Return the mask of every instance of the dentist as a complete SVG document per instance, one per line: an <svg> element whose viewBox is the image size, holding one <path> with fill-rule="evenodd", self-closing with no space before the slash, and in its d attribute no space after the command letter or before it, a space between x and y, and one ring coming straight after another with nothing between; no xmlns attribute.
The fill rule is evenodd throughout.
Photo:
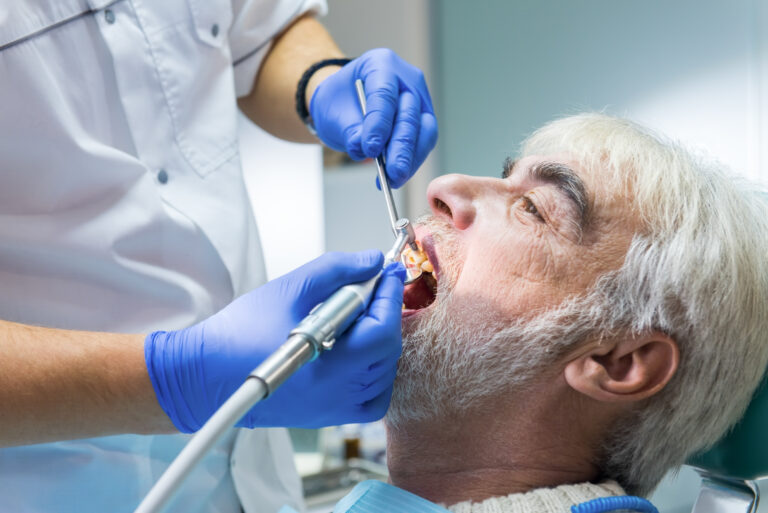
<svg viewBox="0 0 768 513"><path fill-rule="evenodd" d="M372 50L348 62L314 16L326 10L322 0L62 0L47 3L24 0L5 6L0 35L0 383L0 511L31 512L79 511L131 511L184 445L190 432L196 431L256 365L283 342L288 332L312 307L342 285L372 277L383 263L379 251L326 255L266 285L258 237L244 187L237 150L236 108L273 135L295 141L320 141L359 160L384 152L392 185L401 186L421 164L437 140L437 125L422 73L388 50ZM303 370L241 420L242 427L295 426L312 427L377 419L387 410L400 346L401 270L387 270L368 311L326 355ZM290 443L284 430L233 430L195 470L167 511L268 513L301 500L300 482L291 463ZM364 80L369 111L364 120L358 108L353 81Z"/></svg>

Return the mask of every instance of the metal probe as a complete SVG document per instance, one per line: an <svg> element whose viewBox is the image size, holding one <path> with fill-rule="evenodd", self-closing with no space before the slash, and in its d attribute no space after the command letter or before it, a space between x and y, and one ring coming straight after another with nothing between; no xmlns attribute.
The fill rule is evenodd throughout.
<svg viewBox="0 0 768 513"><path fill-rule="evenodd" d="M387 209L390 219L392 229L395 235L399 236L398 226L399 218L397 212L396 207L388 179L385 172L385 162L383 153L375 157L380 185L385 197ZM359 102L363 116L367 115L367 105L364 88L362 80L356 79L355 84ZM415 241L415 234L406 242L413 251L418 251L418 247ZM409 224L411 223L404 218Z"/></svg>

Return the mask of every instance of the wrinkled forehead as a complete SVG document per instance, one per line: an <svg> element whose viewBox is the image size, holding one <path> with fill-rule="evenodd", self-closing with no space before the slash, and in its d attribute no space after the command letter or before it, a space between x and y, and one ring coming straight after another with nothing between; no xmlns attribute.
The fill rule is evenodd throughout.
<svg viewBox="0 0 768 513"><path fill-rule="evenodd" d="M591 180L596 201L613 202L628 202L636 217L640 214L651 215L661 197L668 197L669 176L666 170L670 168L679 168L680 155L671 142L628 120L597 114L582 114L559 119L549 123L537 130L524 141L520 153L522 159L533 155L565 158L574 163L587 182Z"/></svg>
<svg viewBox="0 0 768 513"><path fill-rule="evenodd" d="M593 159L582 156L564 152L544 154L524 154L514 162L515 167L522 171L527 170L534 170L550 164L555 164L578 178L582 185L587 198L590 221L597 221L608 216L614 219L618 216L632 218L632 206L628 192L628 182L625 176L613 169L608 159Z"/></svg>
<svg viewBox="0 0 768 513"><path fill-rule="evenodd" d="M598 190L602 188L609 189L605 192L614 191L618 188L622 188L626 185L628 173L615 168L617 163L611 158L610 152L604 151L597 155L562 149L562 150L522 152L516 161L524 165L533 165L543 162L555 162L568 166L587 184L592 185L591 190Z"/></svg>

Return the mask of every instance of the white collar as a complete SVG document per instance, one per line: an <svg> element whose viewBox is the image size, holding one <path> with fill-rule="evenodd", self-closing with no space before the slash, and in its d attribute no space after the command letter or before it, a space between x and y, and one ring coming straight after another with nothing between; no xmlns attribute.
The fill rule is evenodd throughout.
<svg viewBox="0 0 768 513"><path fill-rule="evenodd" d="M607 481L597 484L587 482L583 483L562 485L554 488L541 488L523 493L516 493L501 497L493 497L480 502L466 501L452 505L447 508L454 513L566 513L570 511L570 507L596 498L625 495L624 490L614 481Z"/></svg>

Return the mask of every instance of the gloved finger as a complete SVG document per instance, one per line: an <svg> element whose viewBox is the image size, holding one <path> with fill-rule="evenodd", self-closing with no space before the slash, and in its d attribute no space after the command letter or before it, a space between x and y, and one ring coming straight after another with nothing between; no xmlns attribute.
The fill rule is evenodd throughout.
<svg viewBox="0 0 768 513"><path fill-rule="evenodd" d="M362 148L362 123L355 123L344 128L345 149L348 155L355 161L360 161L367 158Z"/></svg>
<svg viewBox="0 0 768 513"><path fill-rule="evenodd" d="M405 267L399 262L387 267L383 272L374 296L368 309L366 317L384 326L396 323L398 327L401 321L404 289L404 283L406 276Z"/></svg>
<svg viewBox="0 0 768 513"><path fill-rule="evenodd" d="M423 164L429 154L435 146L438 138L438 126L436 118L432 113L425 112L421 114L420 130L415 150L413 165L414 172Z"/></svg>
<svg viewBox="0 0 768 513"><path fill-rule="evenodd" d="M367 111L363 121L362 132L362 150L367 157L373 158L381 154L386 143L390 138L398 104L399 92L399 81L397 75L388 70L376 70L367 75L364 80L364 86L366 95Z"/></svg>
<svg viewBox="0 0 768 513"><path fill-rule="evenodd" d="M415 85L416 90L421 98L423 102L422 111L432 113L434 113L434 109L430 93L424 75L420 71L418 72L420 77L417 81Z"/></svg>
<svg viewBox="0 0 768 513"><path fill-rule="evenodd" d="M374 383L382 379L389 379L393 380L397 369L399 354L393 353L383 359L368 366L366 370L361 371L356 379L349 380L350 386L350 392L357 393L368 389Z"/></svg>
<svg viewBox="0 0 768 513"><path fill-rule="evenodd" d="M284 277L283 283L286 284L288 290L280 291L288 297L300 297L302 300L296 304L309 305L310 310L316 304L324 300L341 286L366 280L376 275L383 263L383 255L377 249L353 253L335 252L327 253L308 263Z"/></svg>
<svg viewBox="0 0 768 513"><path fill-rule="evenodd" d="M377 385L381 380L392 382L397 370L397 358L388 358L372 371L363 371L353 372L349 369L350 365L336 371L335 376L338 382L337 388L342 396L346 396L352 398L356 404L369 400L380 393L387 385ZM373 386L375 393L369 392Z"/></svg>
<svg viewBox="0 0 768 513"><path fill-rule="evenodd" d="M374 398L358 406L357 422L372 422L380 419L387 413L391 399L393 387L391 385L380 394Z"/></svg>
<svg viewBox="0 0 768 513"><path fill-rule="evenodd" d="M397 188L401 186L411 177L415 170L414 161L414 154L420 134L421 126L421 102L411 91L405 91L400 95L395 122L386 152L387 174L392 187Z"/></svg>
<svg viewBox="0 0 768 513"><path fill-rule="evenodd" d="M388 268L381 277L376 293L369 306L367 313L359 319L340 339L337 343L343 348L344 354L338 354L338 358L349 358L349 355L359 355L367 361L378 361L393 356L399 356L401 349L401 327L404 272L401 265Z"/></svg>
<svg viewBox="0 0 768 513"><path fill-rule="evenodd" d="M359 404L373 400L392 386L397 373L397 365L390 365L383 374L359 391L356 396Z"/></svg>
<svg viewBox="0 0 768 513"><path fill-rule="evenodd" d="M335 343L333 350L323 352L314 363L315 368L324 376L337 378L344 375L346 383L350 383L349 392L355 392L367 387L373 382L397 368L398 361L402 350L400 341L396 333L393 337L388 337L382 342L380 337L373 342L375 349L369 347L363 348L357 347L350 351L347 345L349 338L348 332ZM394 342L388 343L391 338Z"/></svg>

